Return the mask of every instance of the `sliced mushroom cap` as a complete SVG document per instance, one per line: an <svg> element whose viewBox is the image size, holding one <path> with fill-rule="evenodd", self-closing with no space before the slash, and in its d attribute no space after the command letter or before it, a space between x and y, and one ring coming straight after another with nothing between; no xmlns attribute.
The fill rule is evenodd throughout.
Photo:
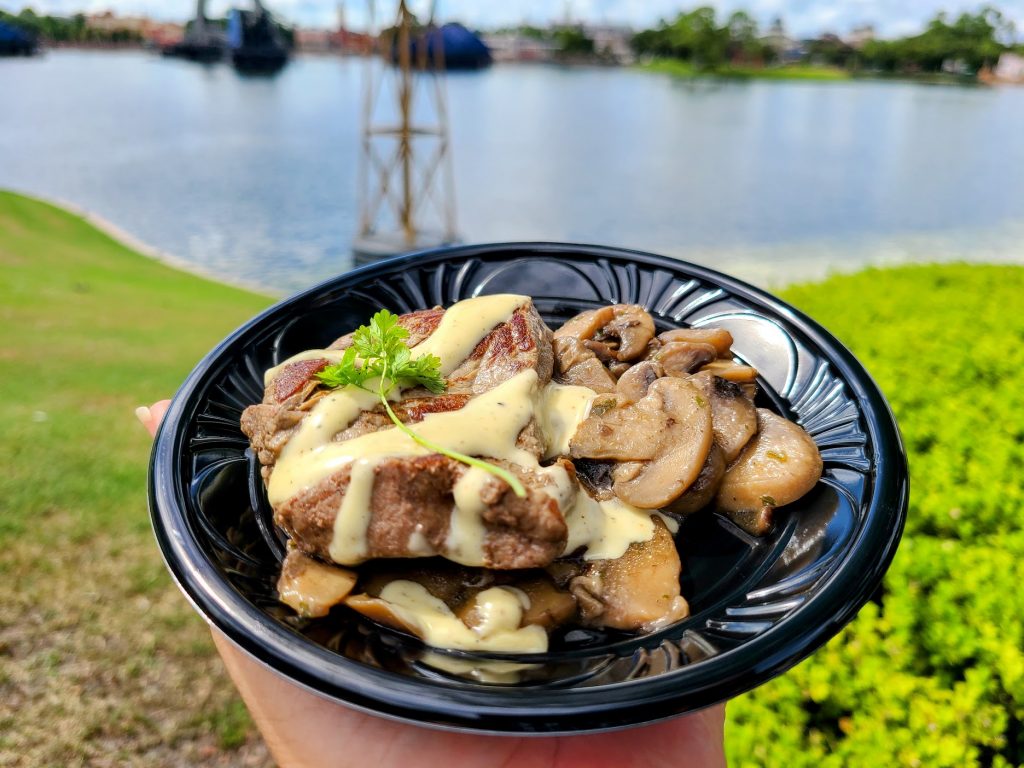
<svg viewBox="0 0 1024 768"><path fill-rule="evenodd" d="M662 453L662 444L667 440L672 440L686 430L682 420L688 412L685 408L677 414L674 409L677 404L670 387L667 391L669 400L657 388L661 383L678 380L658 379L649 388L648 394L635 403L627 406L604 408L605 400L595 400L589 416L580 424L570 442L570 455L574 458L611 459L622 461L654 459Z"/></svg>
<svg viewBox="0 0 1024 768"><path fill-rule="evenodd" d="M691 486L678 498L663 510L674 515L684 516L689 515L706 507L714 499L725 473L726 463L722 450L715 441L712 446L701 472Z"/></svg>
<svg viewBox="0 0 1024 768"><path fill-rule="evenodd" d="M659 363L652 361L642 361L630 367L619 379L616 385L616 393L621 403L627 405L637 402L646 395L651 384L665 373Z"/></svg>
<svg viewBox="0 0 1024 768"><path fill-rule="evenodd" d="M652 383L648 395L630 409L650 401L669 417L655 457L647 462L635 476L627 480L616 478L612 491L622 500L644 510L664 507L684 493L696 479L703 467L712 443L712 421L709 403L692 384L682 379L662 378Z"/></svg>
<svg viewBox="0 0 1024 768"><path fill-rule="evenodd" d="M311 618L326 616L332 607L342 602L356 585L357 577L355 571L321 562L293 548L285 557L277 586L280 601L294 609L300 616Z"/></svg>
<svg viewBox="0 0 1024 768"><path fill-rule="evenodd" d="M748 444L734 463L727 469L716 498L717 508L750 534L761 536L771 528L773 510L797 500L813 488L821 476L822 462L816 443L800 426L764 409L757 409L758 433Z"/></svg>
<svg viewBox="0 0 1024 768"><path fill-rule="evenodd" d="M596 357L593 351L586 348L580 339L569 336L554 339L553 348L555 356L555 377L558 383L585 386L599 393L614 391L616 382L614 377Z"/></svg>
<svg viewBox="0 0 1024 768"><path fill-rule="evenodd" d="M574 366L559 377L559 383L588 387L598 393L613 392L616 384L615 379L597 358L591 358Z"/></svg>
<svg viewBox="0 0 1024 768"><path fill-rule="evenodd" d="M618 629L650 631L686 617L689 613L688 605L680 593L681 562L672 537L662 521L656 517L653 537L648 541L631 544L623 556L614 560L602 560L588 563L583 574L570 580L570 590L577 599L582 620L588 625Z"/></svg>
<svg viewBox="0 0 1024 768"><path fill-rule="evenodd" d="M570 319L554 332L553 337L557 339L565 337L575 337L580 340L593 338L598 331L613 319L616 305L601 307L597 309L583 312Z"/></svg>
<svg viewBox="0 0 1024 768"><path fill-rule="evenodd" d="M370 619L386 626L419 636L419 628L407 622L394 610L392 605L383 599L365 594L351 595L345 600L345 604Z"/></svg>
<svg viewBox="0 0 1024 768"><path fill-rule="evenodd" d="M612 485L613 481L612 472L617 465L610 461L604 461L585 459L577 459L573 462L576 470L576 477L589 495L598 500L607 500L613 498Z"/></svg>
<svg viewBox="0 0 1024 768"><path fill-rule="evenodd" d="M756 409L752 401L746 397L741 388L736 384L713 374L706 370L693 375L689 379L711 403L713 428L716 443L721 447L726 463L732 463L757 431L758 425Z"/></svg>
<svg viewBox="0 0 1024 768"><path fill-rule="evenodd" d="M570 592L558 589L552 581L544 577L536 577L516 582L515 586L526 594L531 604L523 610L522 625L538 625L550 630L568 622L576 616L577 610L576 600Z"/></svg>
<svg viewBox="0 0 1024 768"><path fill-rule="evenodd" d="M573 336L555 337L552 346L555 359L555 373L563 374L579 363L595 357L594 353L585 347L581 340Z"/></svg>
<svg viewBox="0 0 1024 768"><path fill-rule="evenodd" d="M688 375L707 363L715 360L717 356L716 348L710 344L698 342L669 342L661 346L653 355L653 359L662 365L666 375L680 377Z"/></svg>
<svg viewBox="0 0 1024 768"><path fill-rule="evenodd" d="M622 361L630 361L638 358L645 352L648 342L654 337L655 329L653 320L646 310L638 305L614 305L613 310L613 319L598 332L597 341L605 341L601 336L617 339L617 360Z"/></svg>
<svg viewBox="0 0 1024 768"><path fill-rule="evenodd" d="M669 330L658 335L658 339L664 343L680 342L701 343L709 344L716 348L717 357L728 358L731 354L731 347L733 343L733 337L727 330L718 328L685 328Z"/></svg>
<svg viewBox="0 0 1024 768"><path fill-rule="evenodd" d="M653 339L655 330L653 320L644 308L638 305L618 304L581 313L568 321L554 333L555 340L572 336L583 342L603 360L631 361L638 358L645 352L647 344Z"/></svg>
<svg viewBox="0 0 1024 768"><path fill-rule="evenodd" d="M737 363L731 360L715 360L703 366L702 370L710 372L715 375L738 384L750 382L755 382L758 374L755 368Z"/></svg>

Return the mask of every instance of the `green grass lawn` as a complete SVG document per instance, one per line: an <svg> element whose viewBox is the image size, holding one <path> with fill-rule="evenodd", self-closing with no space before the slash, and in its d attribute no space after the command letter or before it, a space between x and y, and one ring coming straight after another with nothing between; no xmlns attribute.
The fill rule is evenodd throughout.
<svg viewBox="0 0 1024 768"><path fill-rule="evenodd" d="M226 333L268 304L270 300L173 270L127 250L80 219L45 204L0 192L0 466L0 765L264 765L268 760L215 656L204 626L169 582L151 535L145 506L145 477L149 440L133 417L133 407L170 395L198 359ZM828 646L786 675L729 704L728 746L733 766L1004 766L1024 764L1024 386L1024 268L949 265L868 271L784 290L783 295L825 324L856 352L889 395L910 451L912 498L907 534L880 597Z"/></svg>
<svg viewBox="0 0 1024 768"><path fill-rule="evenodd" d="M713 77L739 79L802 80L830 81L851 79L851 73L840 68L798 64L756 68L728 65L712 70L699 69L687 61L668 58L661 58L638 65L642 70L667 74L681 78Z"/></svg>
<svg viewBox="0 0 1024 768"><path fill-rule="evenodd" d="M169 395L212 344L267 304L270 300L172 270L126 249L79 218L45 204L0 191L0 435L0 766L66 766L103 758L103 765L211 765L225 748L241 748L230 759L264 760L261 744L247 739L248 725L216 658L205 627L170 583L152 539L144 498L149 439L133 416L134 407Z"/></svg>

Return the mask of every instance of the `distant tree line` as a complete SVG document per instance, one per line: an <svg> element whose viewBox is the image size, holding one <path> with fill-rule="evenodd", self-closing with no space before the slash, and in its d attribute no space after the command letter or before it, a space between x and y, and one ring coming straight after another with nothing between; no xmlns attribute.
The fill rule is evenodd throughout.
<svg viewBox="0 0 1024 768"><path fill-rule="evenodd" d="M114 43L119 44L138 43L143 40L137 31L126 29L103 30L89 27L83 14L79 13L69 17L63 17L37 14L29 7L14 15L0 10L0 21L7 22L31 34L37 39L60 43Z"/></svg>
<svg viewBox="0 0 1024 768"><path fill-rule="evenodd" d="M966 12L954 19L943 13L937 14L920 34L891 40L868 40L856 47L833 35L823 35L820 39L803 41L795 47L795 55L802 60L851 69L863 69L886 72L938 72L951 63L972 72L995 63L1002 52L1016 48L1014 24L993 6L985 6L974 13ZM663 20L657 27L639 32L631 41L637 55L675 58L687 61L698 68L712 70L731 64L770 64L786 53L781 47L782 25L778 20L769 35L763 35L752 17L744 11L736 11L720 24L712 7L701 7L677 15L673 21Z"/></svg>
<svg viewBox="0 0 1024 768"><path fill-rule="evenodd" d="M717 22L715 8L701 6L691 11L679 13L673 21L661 21L658 27L639 32L632 38L632 45L636 54L683 59L700 68L715 69L727 63L770 63L777 58L778 50L760 38L757 22L746 11L737 11L730 15L721 26Z"/></svg>

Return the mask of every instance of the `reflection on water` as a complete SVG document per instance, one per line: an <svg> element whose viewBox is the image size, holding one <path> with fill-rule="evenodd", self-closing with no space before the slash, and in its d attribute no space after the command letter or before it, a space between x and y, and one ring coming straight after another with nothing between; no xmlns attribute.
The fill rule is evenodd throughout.
<svg viewBox="0 0 1024 768"><path fill-rule="evenodd" d="M630 70L507 66L448 78L459 225L465 240L548 239L599 242L664 252L717 266L769 284L873 262L943 258L1024 259L1024 140L1024 89L947 88L895 83L692 83ZM147 242L220 275L233 276L284 293L345 270L356 222L356 166L362 61L301 57L275 79L241 78L228 67L207 68L139 53L52 52L41 58L0 61L0 92L13 109L0 110L0 185L72 201L109 219Z"/></svg>

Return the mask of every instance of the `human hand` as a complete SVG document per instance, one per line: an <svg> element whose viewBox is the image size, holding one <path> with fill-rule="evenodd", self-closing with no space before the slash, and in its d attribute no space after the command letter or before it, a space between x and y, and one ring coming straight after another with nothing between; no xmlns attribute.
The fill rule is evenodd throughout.
<svg viewBox="0 0 1024 768"><path fill-rule="evenodd" d="M211 628L215 646L277 763L284 768L315 766L394 768L439 768L489 766L514 766L518 768L636 768L717 768L724 765L724 704L668 721L621 731L559 737L522 737L478 735L448 732L391 721L331 702L290 682L250 658L215 628ZM165 399L148 408L140 406L135 415L153 436L171 402Z"/></svg>

